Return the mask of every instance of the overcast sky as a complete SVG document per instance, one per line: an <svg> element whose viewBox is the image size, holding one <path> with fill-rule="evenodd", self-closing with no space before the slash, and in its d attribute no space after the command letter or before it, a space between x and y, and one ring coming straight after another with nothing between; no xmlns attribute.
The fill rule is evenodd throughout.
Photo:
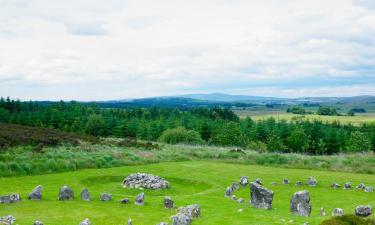
<svg viewBox="0 0 375 225"><path fill-rule="evenodd" d="M0 0L0 96L9 96L26 100L31 99L100 100L215 92L278 97L375 95L375 0L175 0Z"/></svg>

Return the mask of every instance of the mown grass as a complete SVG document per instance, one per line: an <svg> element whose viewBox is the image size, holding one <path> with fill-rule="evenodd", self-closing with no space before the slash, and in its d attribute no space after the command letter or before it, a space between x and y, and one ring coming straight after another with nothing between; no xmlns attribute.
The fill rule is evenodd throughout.
<svg viewBox="0 0 375 225"><path fill-rule="evenodd" d="M72 172L34 176L0 178L0 194L19 192L25 198L22 202L0 206L0 215L13 214L17 219L17 224L29 224L38 219L49 225L72 225L77 224L85 218L90 218L93 225L113 225L124 224L130 216L133 220L133 224L142 225L151 225L161 221L170 222L169 216L175 214L175 210L168 210L163 208L162 202L165 195L169 195L174 199L177 206L198 203L202 208L202 216L192 224L239 224L269 225L276 224L301 224L308 222L313 225L329 218L319 216L319 208L324 207L329 215L333 208L341 207L347 215L353 213L356 205L363 204L375 205L374 193L367 193L355 190L331 189L330 184L335 181L341 183L351 181L353 185L363 182L369 185L375 185L375 176L371 175L296 169L275 168L250 165L242 165L218 162L188 161L190 162L175 162L132 166L104 169L89 169ZM267 188L275 192L273 209L268 211L249 207L249 187L244 188L234 194L247 200L243 205L223 197L225 188L233 182L238 180L241 175L247 175L250 179L261 178ZM156 174L166 178L171 182L171 188L163 191L155 191L143 190L146 195L145 206L137 206L132 203L124 206L117 201L124 197L129 197L133 203L134 197L142 190L124 189L121 184L122 178L133 172L144 172ZM310 218L292 216L289 211L289 202L293 193L305 189L310 191L313 210ZM61 185L68 185L73 188L77 197L83 188L88 187L95 199L91 202L84 202L77 198L73 201L63 202L57 201L58 190ZM318 187L297 187L293 185L284 185L280 184L283 178L289 178L293 184L297 180L305 181L310 176L315 176L319 182ZM25 196L38 184L44 185L43 200L39 202L26 200ZM99 202L99 195L103 192L110 192L115 199L111 202ZM277 186L270 186L272 181L280 182ZM244 212L237 212L242 208Z"/></svg>

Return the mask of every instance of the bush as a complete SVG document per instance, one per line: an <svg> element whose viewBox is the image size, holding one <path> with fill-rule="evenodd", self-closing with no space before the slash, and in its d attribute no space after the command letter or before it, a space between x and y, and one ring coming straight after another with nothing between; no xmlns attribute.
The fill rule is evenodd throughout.
<svg viewBox="0 0 375 225"><path fill-rule="evenodd" d="M343 215L345 216L336 217L326 220L321 223L321 225L375 225L375 220L371 219L365 219L352 215Z"/></svg>
<svg viewBox="0 0 375 225"><path fill-rule="evenodd" d="M183 127L176 127L178 128L169 129L165 130L160 137L159 140L166 143L173 144L181 143L188 144L199 144L204 143L199 133L195 131L189 130L187 130Z"/></svg>

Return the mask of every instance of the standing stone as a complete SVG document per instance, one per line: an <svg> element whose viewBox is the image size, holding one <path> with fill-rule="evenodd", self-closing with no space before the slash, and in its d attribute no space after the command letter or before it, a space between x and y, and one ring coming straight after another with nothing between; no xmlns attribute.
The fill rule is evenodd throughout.
<svg viewBox="0 0 375 225"><path fill-rule="evenodd" d="M355 210L355 214L356 216L365 217L370 216L372 213L372 207L368 205L361 205L357 206Z"/></svg>
<svg viewBox="0 0 375 225"><path fill-rule="evenodd" d="M335 216L333 217L338 216L343 216L344 214L344 213L343 209L339 208L335 208L332 212L332 216Z"/></svg>
<svg viewBox="0 0 375 225"><path fill-rule="evenodd" d="M0 217L0 224L9 225L13 224L14 223L16 219L15 217L11 215L6 215L8 216Z"/></svg>
<svg viewBox="0 0 375 225"><path fill-rule="evenodd" d="M192 204L194 205L190 205L183 207L178 208L177 212L180 213L184 214L192 218L196 218L200 217L201 211L200 205L196 204Z"/></svg>
<svg viewBox="0 0 375 225"><path fill-rule="evenodd" d="M284 178L283 181L284 186L285 185L289 185L290 183L290 181L288 179Z"/></svg>
<svg viewBox="0 0 375 225"><path fill-rule="evenodd" d="M357 189L362 189L362 190L366 188L364 187L366 187L364 183L361 183L357 185L356 188Z"/></svg>
<svg viewBox="0 0 375 225"><path fill-rule="evenodd" d="M74 197L74 193L72 189L67 186L64 186L60 188L59 196L58 200L72 200Z"/></svg>
<svg viewBox="0 0 375 225"><path fill-rule="evenodd" d="M311 212L310 197L309 192L305 190L303 191L295 192L291 199L290 204L290 209L291 213L301 216L309 216Z"/></svg>
<svg viewBox="0 0 375 225"><path fill-rule="evenodd" d="M253 207L265 209L271 209L272 207L272 203L274 194L273 192L268 190L259 184L260 183L253 182L250 185L251 196L250 203Z"/></svg>
<svg viewBox="0 0 375 225"><path fill-rule="evenodd" d="M245 186L247 186L249 182L248 177L246 176L241 176L240 179L240 185Z"/></svg>
<svg viewBox="0 0 375 225"><path fill-rule="evenodd" d="M188 216L188 215L181 213L179 213L173 216L172 217L172 224L175 225L190 225L192 222L192 217Z"/></svg>
<svg viewBox="0 0 375 225"><path fill-rule="evenodd" d="M86 219L82 221L79 225L91 225L91 221L90 223L89 219L86 218Z"/></svg>
<svg viewBox="0 0 375 225"><path fill-rule="evenodd" d="M164 207L168 209L172 209L174 206L174 201L168 196L166 196L164 200Z"/></svg>
<svg viewBox="0 0 375 225"><path fill-rule="evenodd" d="M233 192L233 190L231 186L229 187L227 187L225 191L225 195L223 196L228 197L232 196Z"/></svg>
<svg viewBox="0 0 375 225"><path fill-rule="evenodd" d="M112 198L111 194L106 193L102 193L100 196L100 201L106 201L104 202L108 201L111 201L112 199Z"/></svg>
<svg viewBox="0 0 375 225"><path fill-rule="evenodd" d="M256 178L255 181L255 183L258 183L259 185L263 185L263 184L260 178Z"/></svg>
<svg viewBox="0 0 375 225"><path fill-rule="evenodd" d="M132 221L130 217L129 218L127 222L127 225L132 225Z"/></svg>
<svg viewBox="0 0 375 225"><path fill-rule="evenodd" d="M16 193L12 193L12 194L1 196L0 197L0 203L8 204L9 203L15 203L21 201L21 199L20 195Z"/></svg>
<svg viewBox="0 0 375 225"><path fill-rule="evenodd" d="M317 181L314 177L310 176L312 177L309 177L307 181L307 185L314 187L317 186Z"/></svg>
<svg viewBox="0 0 375 225"><path fill-rule="evenodd" d="M32 224L35 225L42 225L44 224L40 221L36 221Z"/></svg>
<svg viewBox="0 0 375 225"><path fill-rule="evenodd" d="M303 185L302 181L296 181L295 185L298 186L302 186Z"/></svg>
<svg viewBox="0 0 375 225"><path fill-rule="evenodd" d="M125 198L121 200L120 203L123 204L128 204L129 202L129 198Z"/></svg>
<svg viewBox="0 0 375 225"><path fill-rule="evenodd" d="M88 189L86 188L84 189L83 189L80 195L81 199L81 200L86 201L91 201L91 195Z"/></svg>
<svg viewBox="0 0 375 225"><path fill-rule="evenodd" d="M30 200L41 200L42 198L42 191L43 187L40 185L39 185L35 187L32 192L29 193L28 198Z"/></svg>
<svg viewBox="0 0 375 225"><path fill-rule="evenodd" d="M341 187L341 185L335 182L331 184L331 188L332 188L336 189Z"/></svg>
<svg viewBox="0 0 375 225"><path fill-rule="evenodd" d="M344 189L351 189L352 187L350 182L346 182L344 185Z"/></svg>
<svg viewBox="0 0 375 225"><path fill-rule="evenodd" d="M320 216L326 216L326 212L325 212L324 208L320 208Z"/></svg>
<svg viewBox="0 0 375 225"><path fill-rule="evenodd" d="M144 205L144 200L145 196L144 193L141 193L137 195L135 199L135 204L138 205Z"/></svg>
<svg viewBox="0 0 375 225"><path fill-rule="evenodd" d="M372 193L373 191L373 187L371 186L366 186L364 190L364 191L368 193Z"/></svg>

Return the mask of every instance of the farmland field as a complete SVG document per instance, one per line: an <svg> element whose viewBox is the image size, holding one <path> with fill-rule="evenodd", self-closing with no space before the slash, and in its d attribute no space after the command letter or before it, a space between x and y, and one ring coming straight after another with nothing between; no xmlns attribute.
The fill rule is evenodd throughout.
<svg viewBox="0 0 375 225"><path fill-rule="evenodd" d="M98 224L103 225L126 224L126 220L131 217L134 224L156 224L161 221L170 222L170 216L175 215L175 210L168 210L163 207L163 198L167 195L171 196L177 206L181 206L196 203L202 205L201 218L194 220L193 224L288 224L292 219L296 225L308 222L312 224L318 224L329 216L323 217L319 216L319 208L323 206L329 215L333 208L343 208L346 214L352 214L356 205L363 204L375 205L374 194L355 190L331 189L330 184L335 181L341 184L350 180L354 185L363 182L367 185L375 185L375 175L370 175L298 169L287 169L214 162L192 161L188 162L174 162L103 169L91 169L62 173L35 176L4 178L0 178L0 195L15 192L21 194L23 201L18 203L4 205L0 205L0 215L13 214L17 219L16 224L29 224L38 219L49 225L58 225L77 224L85 218L89 218L93 225ZM250 181L260 177L266 187L275 192L272 211L251 208L249 204L249 187L243 188L234 194L245 199L245 204L240 204L224 197L224 189L233 182L238 181L241 175L249 176ZM124 189L121 184L124 177L133 172L145 172L159 175L170 181L171 185L170 189L159 191ZM308 190L311 196L312 212L310 218L293 216L289 213L289 202L293 193L304 189ZM63 202L57 201L58 189L63 185L69 185L75 192L76 200ZM26 200L26 195L38 184L44 185L43 200L39 202ZM294 186L295 181L300 180L305 181L310 176L315 176L319 183L317 187L298 187ZM93 197L93 202L84 202L79 199L79 193L84 187L88 187ZM133 203L135 195L144 191L146 196L144 206L137 206ZM111 202L99 202L99 194L104 192L111 193L115 199ZM131 202L126 205L118 203L123 197L129 197ZM281 185L282 178L291 179L292 185ZM278 182L277 187L269 184L274 181ZM245 211L237 212L241 208Z"/></svg>

